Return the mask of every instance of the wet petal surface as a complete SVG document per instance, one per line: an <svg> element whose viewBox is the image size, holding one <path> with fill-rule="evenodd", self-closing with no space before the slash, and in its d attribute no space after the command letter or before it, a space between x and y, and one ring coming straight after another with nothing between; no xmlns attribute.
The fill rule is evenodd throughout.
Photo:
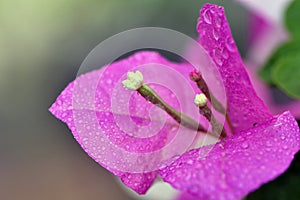
<svg viewBox="0 0 300 200"><path fill-rule="evenodd" d="M243 130L249 128L255 124L264 122L267 119L271 118L271 115L266 107L256 94L252 86L239 53L234 41L227 21L225 16L224 9L221 7L216 5L206 4L201 10L197 28L200 36L199 40L201 45L205 48L208 53L213 59L222 77L226 92L228 105L228 113L235 131Z"/></svg>
<svg viewBox="0 0 300 200"><path fill-rule="evenodd" d="M229 200L242 198L265 183L275 178L286 170L293 159L294 155L300 148L300 134L297 122L289 112L287 112L259 126L243 131L216 144L211 151L207 154L207 149L209 146L190 151L177 160L169 166L160 170L160 173L164 181L168 182L178 189L189 193L202 199L208 199L217 200L224 199Z"/></svg>
<svg viewBox="0 0 300 200"><path fill-rule="evenodd" d="M59 119L66 123L81 146L95 161L121 178L124 183L139 193L145 193L156 177L157 164L160 163L161 155L160 150L171 142L174 142L174 138L179 134L179 141L175 144L182 147L181 151L185 151L195 136L185 131L186 136L180 133L178 124L163 111L155 106L149 103L134 91L129 91L124 89L121 82L124 80L128 71L134 71L138 69L144 74L145 82L150 84L163 99L175 108L179 110L191 110L195 106L188 102L193 100L196 88L191 85L188 78L189 73L192 69L191 65L171 63L156 53L150 52L140 52L126 59L114 63L99 70L94 71L81 76L67 86L49 110ZM185 145L180 137L186 137L191 139ZM162 72L167 72L166 77L162 77ZM196 108L194 113L198 114ZM179 82L183 84L176 84Z"/></svg>

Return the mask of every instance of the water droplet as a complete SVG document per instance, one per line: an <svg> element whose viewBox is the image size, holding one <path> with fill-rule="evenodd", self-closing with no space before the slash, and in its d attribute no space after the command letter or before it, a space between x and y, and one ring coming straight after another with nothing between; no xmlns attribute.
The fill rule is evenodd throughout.
<svg viewBox="0 0 300 200"><path fill-rule="evenodd" d="M180 158L180 155L176 155L172 157L173 162L174 161Z"/></svg>
<svg viewBox="0 0 300 200"><path fill-rule="evenodd" d="M213 30L213 35L214 39L218 41L220 37L218 31L214 29Z"/></svg>
<svg viewBox="0 0 300 200"><path fill-rule="evenodd" d="M57 105L62 105L62 101L61 100L57 100L56 104L57 102Z"/></svg>
<svg viewBox="0 0 300 200"><path fill-rule="evenodd" d="M142 156L138 156L137 160L137 164L140 165L142 165L145 161L144 157Z"/></svg>
<svg viewBox="0 0 300 200"><path fill-rule="evenodd" d="M222 19L220 17L216 17L215 20L215 24L217 28L220 28L221 26Z"/></svg>
<svg viewBox="0 0 300 200"><path fill-rule="evenodd" d="M246 139L242 136L238 136L237 140L240 142L244 141Z"/></svg>
<svg viewBox="0 0 300 200"><path fill-rule="evenodd" d="M204 21L208 24L211 24L212 23L212 19L211 14L209 10L205 10L203 16Z"/></svg>
<svg viewBox="0 0 300 200"><path fill-rule="evenodd" d="M235 52L236 50L235 44L233 40L230 36L228 36L225 41L226 48L231 52Z"/></svg>
<svg viewBox="0 0 300 200"><path fill-rule="evenodd" d="M266 141L266 146L269 147L273 146L271 141L267 140L269 141Z"/></svg>
<svg viewBox="0 0 300 200"><path fill-rule="evenodd" d="M221 180L220 187L223 189L227 189L228 186L227 185L224 179L222 182Z"/></svg>
<svg viewBox="0 0 300 200"><path fill-rule="evenodd" d="M249 145L247 142L243 142L241 146L242 146L242 148L246 149L250 146Z"/></svg>
<svg viewBox="0 0 300 200"><path fill-rule="evenodd" d="M187 162L187 164L192 165L194 164L194 161L191 159L190 158Z"/></svg>
<svg viewBox="0 0 300 200"><path fill-rule="evenodd" d="M200 37L201 36L205 36L206 34L206 29L200 29L198 30L199 32Z"/></svg>
<svg viewBox="0 0 300 200"><path fill-rule="evenodd" d="M266 148L266 151L271 152L273 150L270 148Z"/></svg>
<svg viewBox="0 0 300 200"><path fill-rule="evenodd" d="M84 145L88 145L89 141L88 143L88 138L83 138L83 143Z"/></svg>
<svg viewBox="0 0 300 200"><path fill-rule="evenodd" d="M246 135L251 135L253 133L251 132L247 132Z"/></svg>
<svg viewBox="0 0 300 200"><path fill-rule="evenodd" d="M288 146L287 145L283 145L282 148L282 149L287 150L288 148Z"/></svg>
<svg viewBox="0 0 300 200"><path fill-rule="evenodd" d="M262 165L260 167L261 170L265 170L266 168L266 166Z"/></svg>
<svg viewBox="0 0 300 200"><path fill-rule="evenodd" d="M112 82L112 81L113 80L109 79L105 82L110 85Z"/></svg>
<svg viewBox="0 0 300 200"><path fill-rule="evenodd" d="M210 10L213 15L216 11L216 8L215 7L211 7Z"/></svg>
<svg viewBox="0 0 300 200"><path fill-rule="evenodd" d="M198 186L196 185L192 185L189 189L189 193L194 194L200 193L199 192L200 190Z"/></svg>
<svg viewBox="0 0 300 200"><path fill-rule="evenodd" d="M214 60L216 63L216 65L217 63L220 67L223 63L221 56L220 51L219 51L215 49L213 51L214 56Z"/></svg>
<svg viewBox="0 0 300 200"><path fill-rule="evenodd" d="M229 58L229 54L227 50L224 48L222 52L222 54L223 58L227 60Z"/></svg>

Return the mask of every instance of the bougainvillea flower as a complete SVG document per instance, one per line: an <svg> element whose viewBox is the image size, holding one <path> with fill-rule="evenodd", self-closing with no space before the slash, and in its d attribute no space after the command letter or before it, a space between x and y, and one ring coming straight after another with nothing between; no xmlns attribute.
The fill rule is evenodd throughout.
<svg viewBox="0 0 300 200"><path fill-rule="evenodd" d="M234 43L222 8L212 5L207 5L201 10L198 25L198 29L201 44L215 61L218 68L221 73L226 89L228 101L228 113L235 127L235 134L220 141L204 159L199 159L207 146L197 149L189 151L178 159L171 165L160 171L163 180L169 182L176 188L197 196L201 199L238 199L243 197L249 192L254 190L266 182L273 179L285 170L289 165L294 155L299 149L299 129L296 122L289 112L273 117L255 94L245 70L242 60Z"/></svg>
<svg viewBox="0 0 300 200"><path fill-rule="evenodd" d="M168 80L168 88L153 84L152 86L161 98L174 108L183 112L191 114L198 110L193 103L194 97L200 91L192 81L188 82L190 73L195 69L189 64L179 64L168 61L158 54L149 52L140 52L130 57L81 76L71 83L60 95L50 109L53 114L68 125L76 139L85 151L98 163L120 177L124 184L141 194L145 193L152 184L158 174L167 182L193 199L240 199L263 184L273 179L285 171L291 162L294 155L300 148L300 133L297 123L289 111L276 116L272 116L261 100L257 96L251 84L243 63L233 39L222 7L208 4L201 9L197 28L200 36L200 43L214 62L221 76L227 96L227 111L231 124L230 134L215 144L193 149L173 157L170 162L161 164L158 170L140 170L126 173L124 169L130 169L131 162L126 167L120 161L120 156L130 160L126 152L138 152L142 156L137 158L137 163L146 167L157 161L162 154L158 154L155 158L147 157L147 153L155 151L172 142L175 136L184 136L180 141L180 145L184 143L195 130L180 127L178 123L170 116L163 117L160 112L150 120L151 110L156 108L154 104L147 103L143 97L134 92L119 88L119 83L125 80L127 72L139 70L136 78L131 74L127 75L128 80L142 80L146 82ZM176 75L162 77L161 69L172 70ZM177 101L171 91L177 91L176 96L181 100ZM151 123L151 128L143 128L143 125ZM130 89L134 86L141 84L131 84ZM140 126L131 126L132 122ZM167 67L160 68L157 64ZM193 120L199 117L191 116ZM152 130L156 130L154 136Z"/></svg>

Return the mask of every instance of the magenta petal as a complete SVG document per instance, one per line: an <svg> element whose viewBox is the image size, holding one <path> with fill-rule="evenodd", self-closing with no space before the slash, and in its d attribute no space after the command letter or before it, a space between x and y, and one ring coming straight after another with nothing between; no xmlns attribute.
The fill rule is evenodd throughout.
<svg viewBox="0 0 300 200"><path fill-rule="evenodd" d="M200 43L206 50L213 59L222 77L226 92L228 104L228 112L235 130L236 131L247 129L255 124L264 122L267 119L272 117L266 107L256 94L252 86L239 53L234 41L222 7L215 5L207 4L201 9L197 27L200 38Z"/></svg>
<svg viewBox="0 0 300 200"><path fill-rule="evenodd" d="M289 112L285 112L269 121L258 126L239 133L221 141L215 145L211 151L205 156L203 155L207 150L208 146L198 149L192 150L185 154L168 167L159 170L163 180L172 184L175 188L189 193L203 199L217 200L222 199L230 200L242 198L252 191L258 188L263 184L275 178L286 170L293 159L294 155L300 148L300 133L297 123L293 117Z"/></svg>
<svg viewBox="0 0 300 200"><path fill-rule="evenodd" d="M164 112L155 106L147 102L139 95L135 92L124 89L121 82L125 78L128 71L140 70L144 75L145 82L150 83L157 83L156 79L163 78L160 73L164 70L170 72L162 81L167 80L166 85L153 85L156 91L170 104L175 108L182 109L194 108L193 104L187 102L193 102L194 94L194 89L189 84L188 74L193 69L190 65L184 64L177 64L169 62L157 53L149 52L140 52L126 59L111 64L99 70L94 71L81 76L67 86L67 87L60 95L50 109L50 112L68 125L74 136L83 149L98 163L116 175L120 177L125 184L141 194L145 193L155 179L157 174L157 165L160 160L160 149L173 140L176 135L178 130L178 124ZM184 134L177 133L179 136L184 136ZM149 153L150 160L145 153ZM193 138L192 134L186 133ZM180 81L182 84L175 84ZM172 85L177 88L172 89ZM178 93L173 94L174 91Z"/></svg>
<svg viewBox="0 0 300 200"><path fill-rule="evenodd" d="M78 134L76 126L73 118L76 118L71 110L57 111L52 108L49 110L60 119L65 122L66 122L68 126L71 130L74 136L78 142L87 153L97 162L101 165L106 168L110 171L115 175L120 177L123 183L134 190L140 194L145 194L148 189L152 184L156 178L157 174L157 171L145 173L126 173L118 171L119 170L112 169L97 158L97 152L103 150L103 145L97 146L97 142L98 138L92 135L89 137L82 137L82 134ZM80 112L83 121L84 120L90 117L94 113L86 111L87 112ZM94 146L96 147L90 147L88 141L92 141L95 140ZM92 134L94 127L90 127L89 130ZM75 111L77 115L79 113ZM89 149L93 149L92 151Z"/></svg>
<svg viewBox="0 0 300 200"><path fill-rule="evenodd" d="M157 176L158 172L151 172L147 173L142 173L144 174L138 173L125 173L117 174L115 175L120 176L121 180L125 185L129 187L135 191L139 194L145 194L149 188L150 188Z"/></svg>

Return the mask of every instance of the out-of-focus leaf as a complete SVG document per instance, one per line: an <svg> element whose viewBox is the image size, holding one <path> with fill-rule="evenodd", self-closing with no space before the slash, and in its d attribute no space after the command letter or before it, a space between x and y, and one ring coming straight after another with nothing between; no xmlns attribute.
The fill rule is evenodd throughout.
<svg viewBox="0 0 300 200"><path fill-rule="evenodd" d="M295 54L296 52L300 52L300 39L291 40L286 43L283 44L276 49L268 60L264 66L259 72L260 77L267 83L271 85L275 85L274 80L273 80L271 75L274 68L278 60L290 54Z"/></svg>
<svg viewBox="0 0 300 200"><path fill-rule="evenodd" d="M294 36L292 37L300 37L300 1L298 0L294 0L289 6L285 13L285 24L290 33Z"/></svg>
<svg viewBox="0 0 300 200"><path fill-rule="evenodd" d="M277 61L272 72L272 78L277 86L283 90L285 92L292 97L296 98L300 98L300 52L299 52L292 54L288 54L288 55L281 58Z"/></svg>

